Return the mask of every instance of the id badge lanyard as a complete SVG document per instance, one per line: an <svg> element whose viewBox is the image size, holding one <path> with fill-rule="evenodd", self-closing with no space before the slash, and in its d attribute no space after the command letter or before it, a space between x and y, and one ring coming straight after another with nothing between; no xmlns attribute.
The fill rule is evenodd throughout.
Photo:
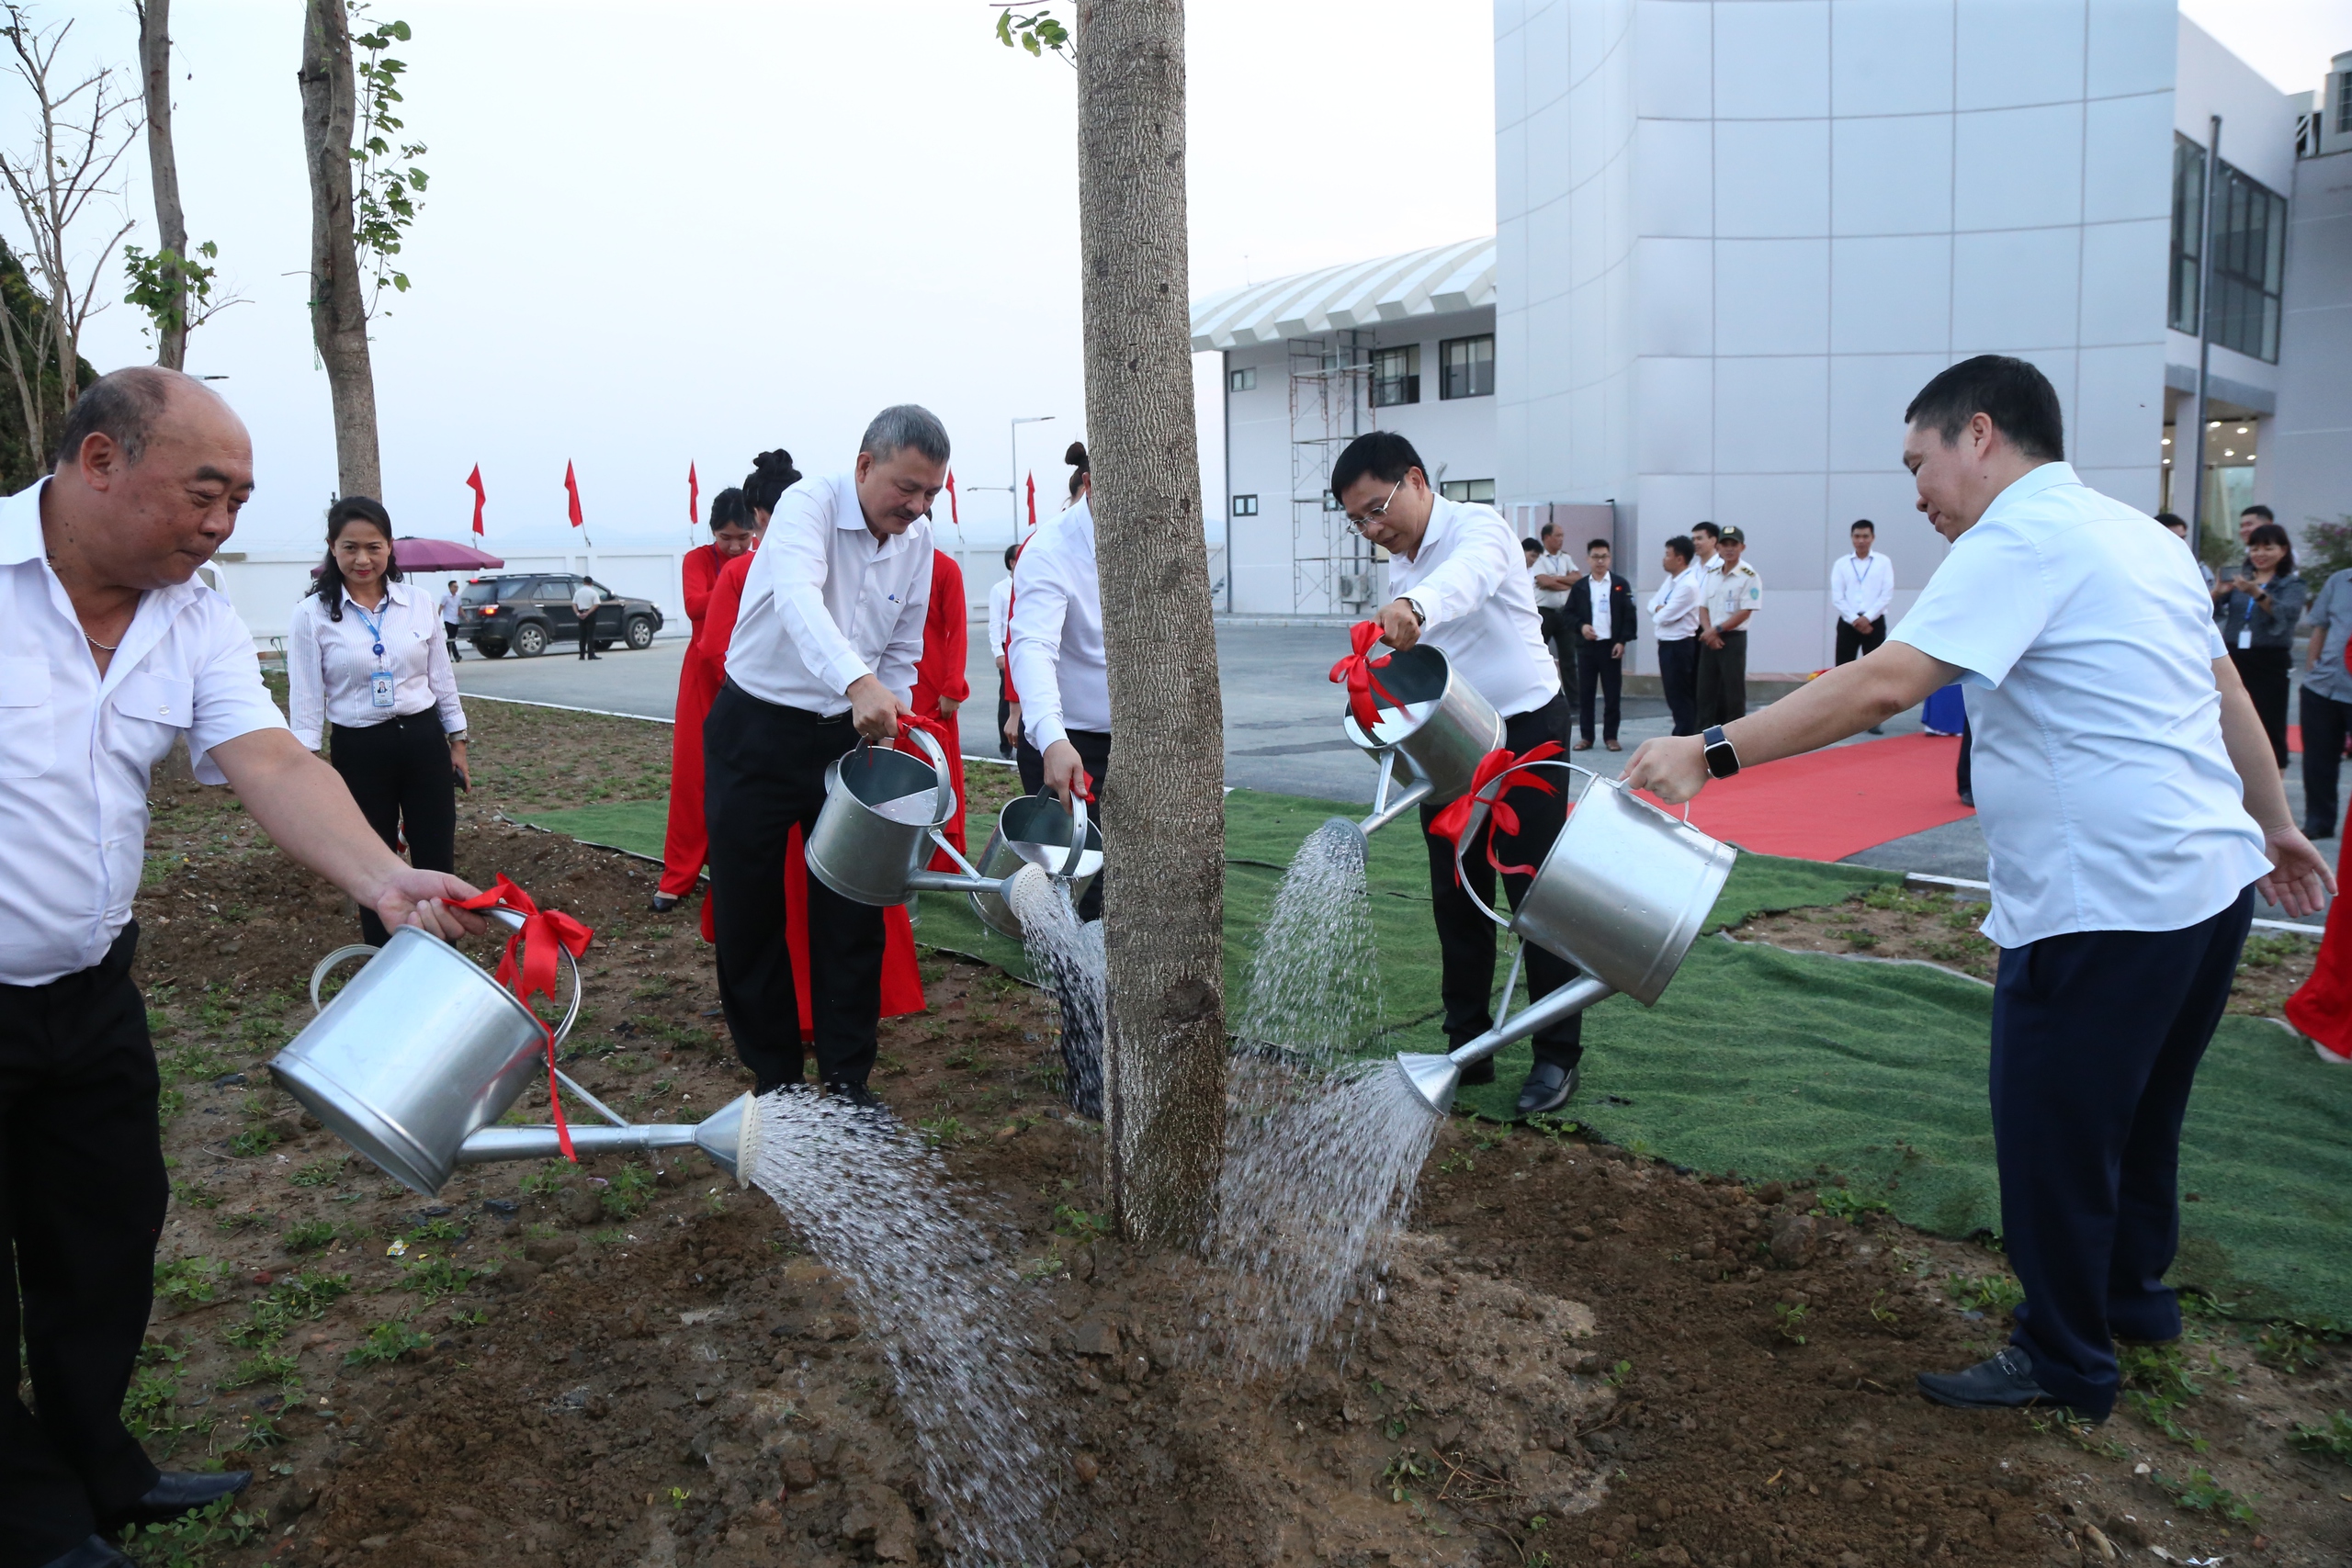
<svg viewBox="0 0 2352 1568"><path fill-rule="evenodd" d="M372 652L377 664L370 676L370 691L371 707L388 712L395 706L395 677L387 665L387 648L381 628L381 612L375 617L370 617L366 610L354 603L352 607L373 639Z"/></svg>

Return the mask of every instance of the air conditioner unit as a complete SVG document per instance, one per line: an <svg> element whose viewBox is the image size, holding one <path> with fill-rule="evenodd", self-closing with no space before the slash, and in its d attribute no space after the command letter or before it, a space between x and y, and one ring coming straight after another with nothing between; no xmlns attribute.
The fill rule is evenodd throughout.
<svg viewBox="0 0 2352 1568"><path fill-rule="evenodd" d="M1370 573L1343 573L1339 575L1336 595L1340 602L1352 608L1362 608L1369 604L1373 594L1372 579Z"/></svg>

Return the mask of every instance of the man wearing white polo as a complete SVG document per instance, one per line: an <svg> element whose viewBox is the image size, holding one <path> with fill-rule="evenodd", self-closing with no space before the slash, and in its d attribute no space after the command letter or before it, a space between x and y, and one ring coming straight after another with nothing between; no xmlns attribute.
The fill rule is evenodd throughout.
<svg viewBox="0 0 2352 1568"><path fill-rule="evenodd" d="M1921 1392L1947 1406L2015 1407L2047 1402L2103 1419L2118 1397L2116 1340L2166 1341L2180 1334L2179 1305L2163 1278L2176 1253L2178 1133L2198 1064L2224 1010L2257 888L2293 915L2316 911L2334 885L2328 866L2294 823L2265 731L2212 624L2210 604L2187 551L2148 548L2150 518L2085 486L2064 462L2059 399L2041 371L2022 360L1983 355L1934 378L1907 408L1904 457L1931 525L1953 547L1889 642L1755 715L1693 738L1645 742L1623 777L1673 803L1691 798L1710 778L1832 743L1905 709L1950 682L1962 682L1974 742L1974 791L1990 856L1991 909L1984 931L2001 950L1991 1021L1990 1087L2006 1254L2026 1292L2009 1347L1961 1373L1919 1376Z"/></svg>

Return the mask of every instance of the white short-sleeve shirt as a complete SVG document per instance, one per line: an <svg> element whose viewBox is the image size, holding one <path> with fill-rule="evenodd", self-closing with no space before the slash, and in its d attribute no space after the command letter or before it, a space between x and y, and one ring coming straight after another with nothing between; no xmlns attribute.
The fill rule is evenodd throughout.
<svg viewBox="0 0 2352 1568"><path fill-rule="evenodd" d="M2218 914L2269 868L2261 831L2244 807L2242 784L2225 750L2212 661L2226 655L2192 560L2152 518L2081 483L2069 465L2052 461L2017 479L1954 544L1893 637L1961 670L1973 739L1973 787L1990 855L1991 912L1983 932L2004 949L2076 931L2177 931Z"/></svg>
<svg viewBox="0 0 2352 1568"><path fill-rule="evenodd" d="M0 502L0 985L38 986L98 964L131 918L131 901L141 881L151 769L185 735L198 781L226 783L209 754L213 747L255 730L286 728L263 685L250 634L224 596L195 581L145 592L102 678L63 588L46 562L40 502L45 480Z"/></svg>

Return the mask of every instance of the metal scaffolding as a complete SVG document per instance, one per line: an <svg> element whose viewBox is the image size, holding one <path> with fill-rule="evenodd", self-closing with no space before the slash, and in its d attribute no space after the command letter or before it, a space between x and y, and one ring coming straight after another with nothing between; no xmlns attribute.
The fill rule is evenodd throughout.
<svg viewBox="0 0 2352 1568"><path fill-rule="evenodd" d="M1344 330L1326 338L1293 338L1288 344L1294 614L1362 613L1374 599L1376 564L1372 547L1350 527L1329 491L1332 465L1343 445L1376 426L1370 401L1370 346L1359 332Z"/></svg>

